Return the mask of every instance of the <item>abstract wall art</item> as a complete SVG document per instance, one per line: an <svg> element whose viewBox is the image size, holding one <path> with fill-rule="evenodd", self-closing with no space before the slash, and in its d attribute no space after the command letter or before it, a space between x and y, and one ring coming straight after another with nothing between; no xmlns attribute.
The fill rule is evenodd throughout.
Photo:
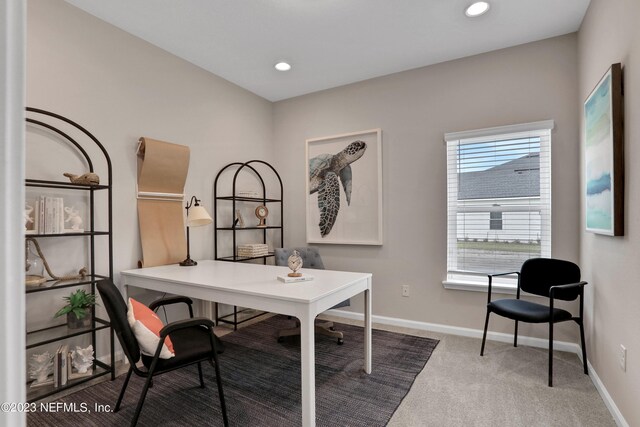
<svg viewBox="0 0 640 427"><path fill-rule="evenodd" d="M585 143L585 196L586 230L595 233L621 237L624 233L624 153L623 130L623 96L621 63L612 65L596 86L584 103Z"/></svg>

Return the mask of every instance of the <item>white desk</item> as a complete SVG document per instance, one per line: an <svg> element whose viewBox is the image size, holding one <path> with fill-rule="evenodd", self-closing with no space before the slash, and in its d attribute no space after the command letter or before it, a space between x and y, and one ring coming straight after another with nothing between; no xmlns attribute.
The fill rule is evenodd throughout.
<svg viewBox="0 0 640 427"><path fill-rule="evenodd" d="M315 279L311 281L286 284L277 280L276 276L291 271L285 267L203 260L193 267L183 267L176 265L154 267L123 271L122 275L125 286L132 286L191 297L195 298L293 316L301 322L302 426L315 426L315 368L314 323L316 316L339 303L364 291L364 371L371 374L371 297L372 275L368 273L341 272L326 270L302 270L306 273L313 275Z"/></svg>

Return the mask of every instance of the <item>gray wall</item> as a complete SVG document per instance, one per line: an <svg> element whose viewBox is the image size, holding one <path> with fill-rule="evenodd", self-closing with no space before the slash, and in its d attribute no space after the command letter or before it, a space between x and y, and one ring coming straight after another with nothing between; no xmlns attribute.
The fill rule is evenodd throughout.
<svg viewBox="0 0 640 427"><path fill-rule="evenodd" d="M640 395L640 309L640 264L637 257L640 252L640 223L637 213L640 208L640 177L637 166L640 161L638 146L640 138L640 97L640 7L640 3L636 1L612 0L592 0L579 33L578 43L580 78L578 106L582 109L583 102L612 63L622 62L625 99L625 237L608 237L582 231L580 260L586 277L590 282L588 298L590 302L586 307L589 359L630 426L640 425L640 407L637 400ZM619 348L621 344L627 347L627 371L623 372L618 365ZM584 198L582 198L582 209L581 230L584 230ZM581 122L581 139L584 140L583 122ZM580 154L584 156L583 143Z"/></svg>
<svg viewBox="0 0 640 427"><path fill-rule="evenodd" d="M441 282L446 277L446 156L443 133L552 119L557 123L552 136L553 218L553 255L577 261L579 228L576 218L579 207L578 151L577 64L576 34L571 34L538 42L391 75L274 103L274 139L278 165L287 188L288 199L285 208L287 227L285 239L289 245L305 245L305 139L382 127L383 151L384 244L380 247L325 245L320 250L330 268L374 272L373 313L378 315L478 329L482 327L485 314L486 293L445 290ZM526 325L521 334L546 337L546 328ZM495 319L491 325L492 330L511 333L513 324ZM576 341L576 328L566 328L557 339ZM401 296L401 284L411 285L411 296L407 298ZM358 299L351 310L363 311Z"/></svg>
<svg viewBox="0 0 640 427"><path fill-rule="evenodd" d="M190 168L185 190L186 195L197 195L211 213L213 181L217 172L227 163L251 157L271 160L272 107L270 102L95 18L60 0L29 0L28 16L27 105L48 109L69 117L86 127L105 145L114 165L114 239L116 271L135 267L140 254L135 193L136 171L136 144L139 137L146 136L189 146L191 150ZM213 257L213 232L210 226L192 233L192 257L196 259Z"/></svg>
<svg viewBox="0 0 640 427"><path fill-rule="evenodd" d="M136 144L139 137L144 136L186 145L191 148L190 168L185 189L186 196L197 195L210 213L212 206L213 182L217 172L229 162L254 158L272 160L272 106L270 102L120 30L60 0L30 0L28 4L27 79L27 105L51 110L78 122L92 132L106 147L114 166L114 266L117 281L121 270L135 268L141 255L136 202ZM62 305L61 297L68 294L68 290L29 295L27 302L28 328L33 329L51 322L51 316ZM53 259L54 272L65 272L77 267L79 261L68 256L67 250L74 250L77 242L41 239L46 256ZM191 232L191 254L194 259L213 258L213 227L208 225ZM51 152L40 151L28 156L26 175L31 176L43 169L53 170L61 179L62 167L51 159Z"/></svg>

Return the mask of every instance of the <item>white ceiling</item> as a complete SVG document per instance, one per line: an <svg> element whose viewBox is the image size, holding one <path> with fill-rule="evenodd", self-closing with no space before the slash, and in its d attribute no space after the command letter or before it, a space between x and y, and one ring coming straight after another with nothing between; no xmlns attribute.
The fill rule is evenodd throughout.
<svg viewBox="0 0 640 427"><path fill-rule="evenodd" d="M492 4L489 12L478 18L472 19L465 17L464 10L471 0L99 0L65 0L93 15L271 101L275 101L392 73L578 31L590 0L487 0ZM290 62L294 68L287 72L276 71L272 66L281 59Z"/></svg>

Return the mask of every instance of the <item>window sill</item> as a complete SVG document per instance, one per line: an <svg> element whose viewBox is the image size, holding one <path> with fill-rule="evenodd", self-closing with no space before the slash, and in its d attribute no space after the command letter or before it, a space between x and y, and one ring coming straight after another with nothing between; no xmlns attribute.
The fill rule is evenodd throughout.
<svg viewBox="0 0 640 427"><path fill-rule="evenodd" d="M446 280L442 282L445 289L460 290L467 291L482 292L486 293L488 290L488 284L486 283L467 281L457 279L453 280ZM505 294L516 295L516 285L502 284L494 283L492 286L492 294Z"/></svg>
<svg viewBox="0 0 640 427"><path fill-rule="evenodd" d="M485 282L457 279L449 279L442 282L444 289L457 290L488 293L488 284ZM494 283L492 285L492 294L499 294L516 295L517 286L516 284L502 283ZM544 298L537 295L527 293L523 291L520 295L525 296Z"/></svg>

